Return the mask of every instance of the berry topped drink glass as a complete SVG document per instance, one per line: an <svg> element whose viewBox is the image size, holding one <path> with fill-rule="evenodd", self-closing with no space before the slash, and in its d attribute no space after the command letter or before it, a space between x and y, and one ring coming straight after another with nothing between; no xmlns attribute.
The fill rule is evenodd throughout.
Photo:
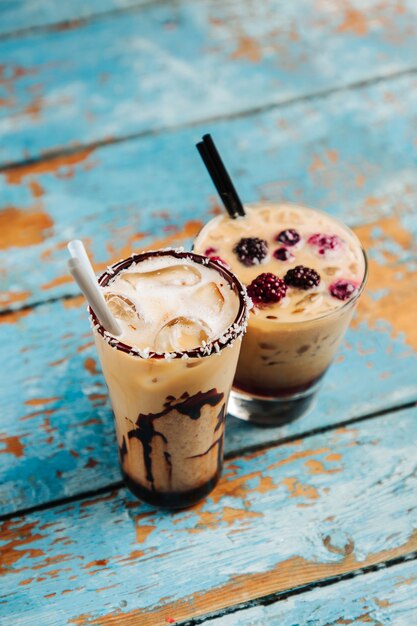
<svg viewBox="0 0 417 626"><path fill-rule="evenodd" d="M223 267L199 255L179 250L164 250L134 255L110 267L98 280L108 305L123 333L116 337L107 332L90 308L96 345L109 392L114 413L121 468L127 485L136 496L153 505L172 508L186 507L205 497L217 483L222 468L224 427L227 403L236 367L242 336L245 330L247 314L246 292L236 277Z"/></svg>
<svg viewBox="0 0 417 626"><path fill-rule="evenodd" d="M261 204L245 207L245 215L234 219L225 215L217 216L204 227L195 240L194 250L231 269L246 286L254 304L240 354L228 412L237 417L262 424L280 425L298 417L309 408L322 379L333 359L347 327L366 280L366 257L359 241L352 231L330 215L302 206L287 204Z"/></svg>

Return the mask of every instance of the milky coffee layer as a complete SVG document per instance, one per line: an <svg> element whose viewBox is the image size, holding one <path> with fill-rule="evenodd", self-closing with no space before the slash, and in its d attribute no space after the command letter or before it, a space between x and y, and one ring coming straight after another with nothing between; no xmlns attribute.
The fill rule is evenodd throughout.
<svg viewBox="0 0 417 626"><path fill-rule="evenodd" d="M332 361L351 318L365 274L365 258L359 241L351 231L329 215L302 206L286 204L245 206L246 216L235 220L223 215L216 217L205 226L197 238L194 248L196 252L222 258L242 282L248 286L263 273L270 273L277 277L281 299L277 302L262 302L263 288L267 293L268 285L263 283L259 292L261 301L251 310L246 334L243 340L233 387L250 395L272 398L292 397L296 394L303 394L315 388ZM299 287L283 283L288 271L302 265L314 279L311 286L303 284ZM243 239L250 239L247 253L261 256L251 265L247 265L252 259L242 259L242 243ZM254 245L253 238L262 240ZM237 249L241 243L240 257Z"/></svg>
<svg viewBox="0 0 417 626"><path fill-rule="evenodd" d="M269 272L283 279L287 271L301 265L315 270L320 276L320 283L313 288L305 291L290 286L287 290L286 297L276 304L255 308L252 312L252 316L277 320L283 323L301 321L315 318L341 307L344 301L332 296L330 290L331 286L341 280L350 282L356 287L360 287L364 274L364 258L359 240L350 230L329 215L315 210L296 205L284 204L280 205L256 205L244 208L247 216L231 220L227 215L220 215L207 224L196 240L195 249L197 253L220 256L244 284L249 285L259 274ZM235 249L241 238L260 238L267 243L267 256L260 262L248 267L240 261ZM290 245L278 240L279 234L290 229L295 230L300 239L295 245ZM289 260L278 260L273 254L278 250L285 250ZM330 243L333 247L320 245L321 238L314 235L331 237Z"/></svg>

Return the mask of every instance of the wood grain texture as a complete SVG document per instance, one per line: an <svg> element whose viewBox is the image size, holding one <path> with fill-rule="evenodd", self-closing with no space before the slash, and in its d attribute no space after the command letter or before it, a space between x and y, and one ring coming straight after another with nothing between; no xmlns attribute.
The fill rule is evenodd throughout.
<svg viewBox="0 0 417 626"><path fill-rule="evenodd" d="M198 2L189 0L179 3L158 3L145 7L138 13L121 13L102 20L84 23L66 31L37 34L0 43L0 57L2 61L0 128L1 132L0 163L6 164L71 146L106 140L163 127L173 127L216 116L234 114L256 107L264 107L300 96L414 68L417 64L416 34L417 8L413 0L348 0L342 3L332 3L327 0L287 2L283 0L265 0L260 3L249 0L202 0Z"/></svg>
<svg viewBox="0 0 417 626"><path fill-rule="evenodd" d="M417 608L416 604L417 588L417 562L413 561L341 582L336 585L320 588L280 601L268 606L259 606L214 619L209 619L204 622L204 626L292 626L296 624L312 626L336 626L342 624L370 624L374 626L409 626L417 623Z"/></svg>
<svg viewBox="0 0 417 626"><path fill-rule="evenodd" d="M184 240L189 243L203 221L219 210L211 183L199 159L194 143L207 129L213 132L243 198L247 201L284 198L328 210L350 224L361 224L393 213L410 232L415 226L414 207L417 201L415 168L416 146L417 77L412 76L260 114L155 136L95 150L88 150L4 172L0 177L2 188L0 220L0 262L3 269L1 307L13 307L76 292L77 288L66 271L66 242L73 237L84 238L98 270L142 247L164 245Z"/></svg>
<svg viewBox="0 0 417 626"><path fill-rule="evenodd" d="M79 22L102 14L109 11L127 8L143 4L149 0L87 0L72 0L68 2L57 2L53 0L3 0L0 4L0 36L23 30L45 26L52 26L59 30L74 27Z"/></svg>
<svg viewBox="0 0 417 626"><path fill-rule="evenodd" d="M190 242L203 222L219 209L193 145L205 130L214 132L245 200L286 198L326 209L356 227L370 254L370 283L357 316L314 410L291 426L265 431L229 419L225 451L237 457L227 463L221 485L205 503L176 515L158 512L137 502L124 489L6 521L0 527L0 623L15 626L78 624L156 625L186 619L389 559L417 549L415 429L417 409L403 411L242 456L241 450L416 400L417 334L413 318L417 272L416 161L417 50L415 46L417 10L412 0L347 0L342 3L274 0L212 0L149 3L139 11L117 11L142 0L110 0L64 3L17 1L0 5L0 35L43 25L49 29L0 42L0 166L33 157L43 160L1 173L0 252L2 287L0 307L17 310L0 318L0 347L4 373L0 382L0 514L107 486L119 479L111 413L91 339L83 302L78 298L17 311L21 306L77 292L66 273L66 240L78 235L85 239L98 270L134 249ZM213 626L309 623L415 623L416 562L343 583L316 590L266 608L259 607L210 622ZM95 149L88 145L142 133L148 136ZM259 107L264 112L198 126L202 119L239 115ZM370 79L375 84L342 91L344 86ZM64 148L71 151L44 160L45 154Z"/></svg>
<svg viewBox="0 0 417 626"><path fill-rule="evenodd" d="M32 506L108 484L119 478L114 442L112 420L103 379L98 369L84 303L80 297L10 314L0 318L0 346L5 361L10 364L0 382L0 510L4 513ZM234 453L249 445L257 445L357 417L416 401L417 331L411 311L415 308L417 217L400 207L399 214L360 226L358 232L369 253L370 274L368 287L362 298L354 324L325 383L316 407L307 415L286 427L265 430L229 419L226 441L226 452Z"/></svg>
<svg viewBox="0 0 417 626"><path fill-rule="evenodd" d="M369 420L349 429L344 428L229 461L226 465L223 479L207 501L189 510L172 514L156 511L136 501L124 490L4 522L1 533L2 576L0 615L11 617L15 626L28 626L41 620L44 626L70 624L115 624L122 626L160 624L169 617L179 621L247 600L380 562L417 550L417 523L415 434L417 410L413 409Z"/></svg>

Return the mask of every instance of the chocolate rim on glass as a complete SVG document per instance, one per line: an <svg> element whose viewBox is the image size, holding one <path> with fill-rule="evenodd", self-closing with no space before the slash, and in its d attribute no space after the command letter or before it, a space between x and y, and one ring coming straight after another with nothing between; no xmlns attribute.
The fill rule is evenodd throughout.
<svg viewBox="0 0 417 626"><path fill-rule="evenodd" d="M242 346L229 404L229 414L244 420L264 425L279 426L294 420L308 411L311 407L317 392L327 371L334 359L336 351L350 322L353 312L366 284L368 273L367 256L359 240L349 227L336 218L316 209L298 205L292 205L330 218L357 243L357 248L363 259L363 277L354 294L339 307L304 320L281 321L277 319L260 320L251 314L248 323L248 328ZM287 344L292 340L294 346L298 346L300 350L311 341L303 335L308 332L309 336L316 334L318 343L321 337L334 339L327 362L319 373L297 385L282 386L279 379L282 372L278 364L275 368L277 375L277 387L264 384L260 366L258 378L252 377L248 384L246 374L254 360L254 354L260 352L260 347L254 346L255 342L267 350L281 341ZM266 202L245 205L248 209L282 208L282 205ZM199 240L203 239L205 231L219 218L214 218L200 230L194 242L194 247L199 245ZM262 273L262 265L258 265L259 273ZM299 358L302 368L302 353ZM252 339L257 331L257 339ZM290 207L292 203L283 203Z"/></svg>
<svg viewBox="0 0 417 626"><path fill-rule="evenodd" d="M237 278L225 267L193 252L166 249L135 254L111 266L99 278L100 287L109 286L114 278L132 265L157 257L187 259L216 271L227 283L237 300L238 309L234 320L221 334L200 347L169 352L143 351L120 340L105 329L90 306L89 309L96 345L113 407L122 473L128 488L140 499L153 505L170 508L181 508L189 506L205 497L216 485L222 471L224 430L227 403L236 367L241 341L247 323L247 298L245 289Z"/></svg>

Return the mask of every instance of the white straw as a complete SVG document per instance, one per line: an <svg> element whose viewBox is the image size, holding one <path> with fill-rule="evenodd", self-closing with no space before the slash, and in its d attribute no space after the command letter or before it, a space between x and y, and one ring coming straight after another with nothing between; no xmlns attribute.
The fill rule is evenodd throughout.
<svg viewBox="0 0 417 626"><path fill-rule="evenodd" d="M82 266L86 269L94 281L96 281L96 275L92 266L89 258L83 243L81 240L73 240L68 243L67 247L69 251L72 258L78 258Z"/></svg>
<svg viewBox="0 0 417 626"><path fill-rule="evenodd" d="M120 335L122 331L119 324L110 311L98 283L89 259L82 243L77 241L68 243L68 248L73 256L68 261L68 268L87 300L89 304L106 330L115 335ZM70 244L76 244L75 246Z"/></svg>

